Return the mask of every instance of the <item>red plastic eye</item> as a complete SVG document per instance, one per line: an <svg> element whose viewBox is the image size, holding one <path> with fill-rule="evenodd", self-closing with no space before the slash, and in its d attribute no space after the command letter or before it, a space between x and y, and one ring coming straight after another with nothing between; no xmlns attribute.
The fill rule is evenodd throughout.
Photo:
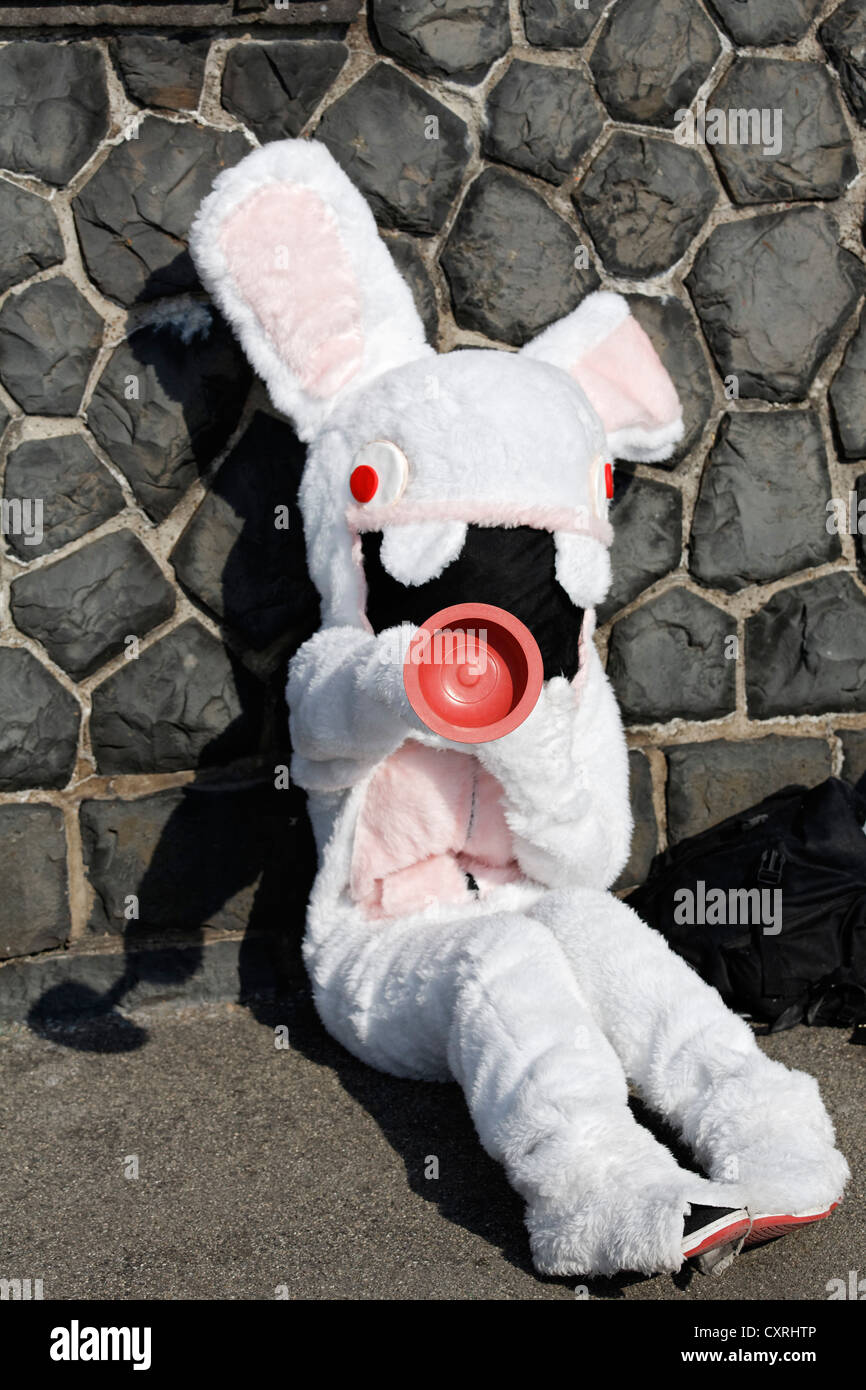
<svg viewBox="0 0 866 1390"><path fill-rule="evenodd" d="M366 464L359 464L352 472L350 478L350 489L353 497L358 503L365 504L372 500L378 490L379 482L378 474L374 468Z"/></svg>
<svg viewBox="0 0 866 1390"><path fill-rule="evenodd" d="M614 494L614 488L612 464L606 461L604 468L605 486L606 496L608 500L612 499Z"/></svg>

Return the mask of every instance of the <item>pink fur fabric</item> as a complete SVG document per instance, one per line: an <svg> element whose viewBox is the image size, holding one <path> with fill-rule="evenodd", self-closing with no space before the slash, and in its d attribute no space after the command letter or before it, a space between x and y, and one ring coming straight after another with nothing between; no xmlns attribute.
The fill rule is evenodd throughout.
<svg viewBox="0 0 866 1390"><path fill-rule="evenodd" d="M610 335L570 368L570 373L582 387L610 434L625 428L642 427L652 429L672 424L680 417L680 407L676 391L649 338L638 322L629 315Z"/></svg>
<svg viewBox="0 0 866 1390"><path fill-rule="evenodd" d="M501 787L468 753L428 747L409 740L387 759L372 776L357 824L350 877L350 890L353 900L362 904L369 916L380 918L418 911L435 903L460 901L468 895L466 872L471 873L480 887L510 881L520 876L515 864L511 839L501 803Z"/></svg>
<svg viewBox="0 0 866 1390"><path fill-rule="evenodd" d="M226 218L220 234L221 248L231 274L255 313L266 336L296 374L303 389L318 398L332 397L359 371L363 353L360 294L331 209L309 188L269 184L255 193Z"/></svg>

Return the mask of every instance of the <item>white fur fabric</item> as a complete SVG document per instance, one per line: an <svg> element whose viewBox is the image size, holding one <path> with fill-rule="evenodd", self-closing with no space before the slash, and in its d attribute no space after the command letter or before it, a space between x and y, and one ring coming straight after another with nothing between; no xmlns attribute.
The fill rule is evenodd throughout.
<svg viewBox="0 0 866 1390"><path fill-rule="evenodd" d="M363 364L350 386L357 391L388 368L415 357L431 355L410 291L381 240L368 205L340 169L326 147L311 142L290 140L265 145L219 176L198 211L190 232L189 246L201 279L235 330L251 362L267 383L274 405L294 419L300 437L308 442L321 428L334 402L329 399L317 399L306 392L264 331L258 316L238 291L221 244L221 232L227 220L250 197L272 184L308 189L319 197L338 223L342 245L353 269L364 332ZM273 227L271 243L275 254L285 243L291 247L291 228ZM270 258L264 258L260 273L265 287L276 268Z"/></svg>
<svg viewBox="0 0 866 1390"><path fill-rule="evenodd" d="M747 1026L609 890L626 859L631 832L626 745L615 702L591 640L594 607L608 590L610 529L600 477L615 453L651 460L667 457L682 427L674 391L646 337L631 326L623 298L600 292L517 354L466 349L437 358L426 346L412 299L380 240L366 205L327 152L313 142L286 141L261 149L219 178L196 219L190 246L204 282L234 326L251 360L311 447L300 495L310 571L322 598L322 629L293 657L288 684L295 781L306 789L321 862L310 904L304 950L319 1013L330 1032L358 1057L399 1076L458 1080L482 1142L524 1197L533 1258L540 1271L586 1275L679 1268L683 1215L694 1202L781 1213L828 1205L842 1193L848 1172L813 1080L764 1058ZM458 903L437 902L402 917L370 921L349 891L356 828L373 773L410 738L435 749L452 746L425 728L408 705L401 668L411 628L371 633L359 537L366 530L382 531L382 563L409 587L439 573L459 554L469 524L542 527L555 536L557 581L586 612L579 676L549 681L534 712L520 728L473 753L501 787L501 803L521 877ZM254 205L304 209L304 224L256 229L260 246L310 244L310 208L321 202L323 235L338 237L338 291L313 251L294 298L284 275L277 286L302 341L307 333L323 363L309 390L297 341L281 356L281 332L262 327L270 271L243 276L221 248L221 229L272 184L310 193ZM379 443L398 447L408 462L407 484L398 497L358 504L348 489L352 469ZM627 1104L627 1077L681 1134L710 1178L685 1168L633 1118ZM609 430L579 381L582 371L611 422ZM343 337L329 345L330 314ZM348 340L352 371L339 371Z"/></svg>

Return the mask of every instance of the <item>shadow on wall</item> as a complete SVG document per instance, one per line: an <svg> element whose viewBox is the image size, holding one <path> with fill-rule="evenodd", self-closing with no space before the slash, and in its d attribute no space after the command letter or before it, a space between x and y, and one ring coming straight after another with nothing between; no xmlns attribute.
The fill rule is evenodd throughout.
<svg viewBox="0 0 866 1390"><path fill-rule="evenodd" d="M295 500L305 452L286 422L258 413L221 467L171 556L181 585L220 625L236 701L233 719L212 738L177 739L177 750L195 743L194 759L164 749L174 730L144 747L144 757L110 753L103 772L162 772L197 767L192 783L131 802L86 802L82 829L97 897L89 926L94 933L123 931L125 951L121 973L106 993L70 979L44 992L27 1018L32 1030L66 1046L88 1051L129 1051L144 1045L146 1032L116 1010L143 981L171 996L202 969L207 924L242 926L245 932L239 955L239 999L253 1003L265 991L278 992L302 973L300 946L307 898L315 869L315 850L305 811L305 797L296 787L275 786L275 769L291 762L284 688L288 657L318 625L318 599L305 568L301 521ZM127 344L167 398L181 406L199 472L206 469L213 437L199 400L188 400L191 376L178 359L195 353L195 339L183 344L176 325L162 323L132 333ZM110 819L119 806L134 840L155 845L137 865L124 858ZM290 505L289 529L275 529L274 504ZM266 674L260 680L232 649L240 646ZM133 892L138 900L138 920L126 922L123 905ZM74 1020L87 1020L85 1028L69 1027Z"/></svg>

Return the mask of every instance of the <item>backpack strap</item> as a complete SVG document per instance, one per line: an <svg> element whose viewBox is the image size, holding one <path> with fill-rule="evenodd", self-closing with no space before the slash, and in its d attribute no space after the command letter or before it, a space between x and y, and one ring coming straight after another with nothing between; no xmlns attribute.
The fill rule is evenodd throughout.
<svg viewBox="0 0 866 1390"><path fill-rule="evenodd" d="M765 996L780 996L784 993L785 985L781 959L780 940L784 932L784 920L782 931L774 935L766 934L761 923L753 923L753 935L761 963L762 979L762 991ZM763 852L756 875L757 883L762 886L780 887L786 860L785 844L779 840L775 845L767 846Z"/></svg>

